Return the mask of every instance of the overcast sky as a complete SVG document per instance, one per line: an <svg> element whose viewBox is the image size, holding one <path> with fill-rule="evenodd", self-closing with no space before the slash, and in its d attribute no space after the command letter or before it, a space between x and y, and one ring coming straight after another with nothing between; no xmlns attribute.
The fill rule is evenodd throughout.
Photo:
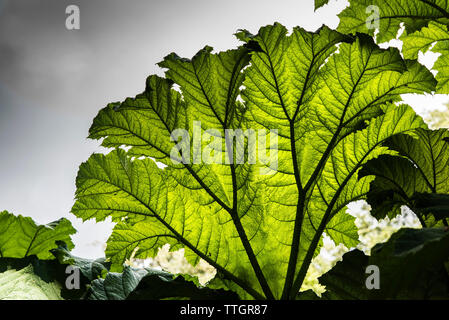
<svg viewBox="0 0 449 320"><path fill-rule="evenodd" d="M90 154L99 150L97 142L86 139L88 129L96 113L109 102L119 101L142 92L147 76L154 73L162 74L156 63L173 50L180 56L190 57L207 44L220 51L235 47L238 43L233 34L238 28L245 28L255 33L259 27L277 21L290 28L300 25L312 31L324 24L334 28L338 25L337 13L346 5L346 1L335 1L314 13L312 0L231 0L223 1L201 0L166 0L160 1L122 0L71 0L0 0L0 209L32 217L40 223L47 223L63 216L69 218L79 232L74 239L76 244L75 253L87 257L103 256L102 244L111 233L112 223L83 223L69 212L74 202L75 180L79 164L87 160ZM65 10L69 4L79 5L81 15L80 30L67 30L65 26L66 15ZM423 98L419 99L407 98L409 103L421 110L429 103ZM437 96L432 103L434 107L449 99ZM434 56L424 60L431 65Z"/></svg>

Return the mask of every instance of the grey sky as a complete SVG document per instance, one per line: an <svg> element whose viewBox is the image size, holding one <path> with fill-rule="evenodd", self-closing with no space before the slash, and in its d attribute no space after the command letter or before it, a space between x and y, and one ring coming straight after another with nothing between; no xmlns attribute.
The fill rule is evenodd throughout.
<svg viewBox="0 0 449 320"><path fill-rule="evenodd" d="M207 44L219 51L235 47L238 43L232 34L241 27L256 33L259 27L277 21L290 28L299 24L309 30L315 30L324 23L335 28L339 22L336 13L346 6L346 1L336 1L314 13L312 0L230 0L226 1L194 0L145 1L137 0L10 0L0 0L0 149L2 153L0 169L0 208L31 217L43 224L63 216L68 217L79 231L75 239L76 244L75 253L87 257L98 257L104 253L99 243L104 242L111 230L112 223L83 223L70 214L75 188L75 179L79 164L87 159L91 153L99 150L97 142L85 139L94 115L109 102L122 100L143 91L146 77L150 74L162 72L155 64L172 51L181 56L190 57ZM79 5L81 13L81 30L69 31L65 28L65 7L70 4Z"/></svg>

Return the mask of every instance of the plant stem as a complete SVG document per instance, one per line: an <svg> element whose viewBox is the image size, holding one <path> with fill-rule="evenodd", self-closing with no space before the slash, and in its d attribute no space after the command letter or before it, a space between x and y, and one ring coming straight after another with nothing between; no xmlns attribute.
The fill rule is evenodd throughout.
<svg viewBox="0 0 449 320"><path fill-rule="evenodd" d="M267 299L274 300L274 296L271 290L260 266L258 262L257 258L249 241L240 219L238 215L237 207L238 195L238 190L237 181L233 156L234 152L230 153L228 151L228 156L230 163L231 172L233 188L233 207L230 213L232 219L240 238L252 267L255 273L261 287ZM231 150L230 141L226 140L228 146L228 150Z"/></svg>

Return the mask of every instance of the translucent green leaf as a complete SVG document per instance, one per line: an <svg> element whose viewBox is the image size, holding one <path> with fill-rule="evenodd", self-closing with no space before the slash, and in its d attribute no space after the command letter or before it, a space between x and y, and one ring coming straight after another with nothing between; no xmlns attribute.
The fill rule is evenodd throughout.
<svg viewBox="0 0 449 320"><path fill-rule="evenodd" d="M399 30L402 22L408 35L416 31L427 25L430 21L434 21L447 24L449 21L449 4L443 0L393 0L389 1L379 0L349 0L350 5L343 12L339 14L340 20L340 24L338 30L344 33L350 33L361 32L373 35L376 27L366 21L370 21L374 24L379 23L377 38L379 42L384 42L395 38ZM374 12L373 6L378 8L379 17L372 16Z"/></svg>
<svg viewBox="0 0 449 320"><path fill-rule="evenodd" d="M401 37L403 41L403 56L408 59L417 58L419 51L424 53L434 44L432 51L441 54L432 68L438 71L436 78L438 80L437 93L449 94L449 72L448 67L449 57L448 53L449 43L448 31L449 19L449 4L445 0L394 0L390 1L376 0L351 0L350 5L339 15L340 19L338 30L344 33L350 33L361 32L373 35L377 28L377 39L380 43L395 39L402 24L404 25L405 30Z"/></svg>
<svg viewBox="0 0 449 320"><path fill-rule="evenodd" d="M433 44L431 51L437 53L441 54L435 62L433 68L438 71L436 78L438 80L437 93L449 93L449 71L448 67L449 57L449 37L448 26L432 21L430 21L427 27L424 27L419 31L402 36L403 44L403 53L406 58L417 58L420 51L426 53Z"/></svg>
<svg viewBox="0 0 449 320"><path fill-rule="evenodd" d="M90 138L102 139L102 146L117 148L106 155L94 154L80 168L77 179L76 202L71 211L80 218L102 220L111 217L117 224L108 242L106 252L114 271L122 270L124 261L133 255L139 258L153 257L164 243L169 243L172 249L184 248L188 260L195 265L201 258L216 268L218 277L209 285L214 288L228 288L237 292L241 298L284 298L296 296L312 258L318 251L322 235L325 231L337 242L353 248L357 242L354 219L345 212L347 203L365 198L372 177L358 178L358 172L364 163L381 155L394 153L382 144L392 136L426 126L409 106L395 104L403 93L418 93L434 91L436 83L431 73L415 61L404 60L396 49L380 49L367 35L345 36L324 26L312 33L298 27L290 33L280 23L261 28L256 35L242 29L235 35L245 43L238 49L217 53L206 47L189 60L170 53L159 65L166 69L166 79L150 75L145 92L121 103L111 104L99 112L90 130ZM256 144L247 136L231 145L225 135L231 130L253 130L270 148L269 153L253 162L249 152ZM212 141L223 148L213 151L214 161L208 162L202 157ZM184 129L182 139L172 136L175 129ZM209 136L197 143L198 134ZM154 160L165 164L162 169Z"/></svg>
<svg viewBox="0 0 449 320"><path fill-rule="evenodd" d="M35 300L60 299L74 296L64 290L64 283L66 276L64 268L55 261L51 250L57 248L60 241L67 242L69 249L74 247L70 236L76 232L69 220L63 218L45 225L37 225L30 217L16 216L4 210L0 215L0 299L30 299Z"/></svg>

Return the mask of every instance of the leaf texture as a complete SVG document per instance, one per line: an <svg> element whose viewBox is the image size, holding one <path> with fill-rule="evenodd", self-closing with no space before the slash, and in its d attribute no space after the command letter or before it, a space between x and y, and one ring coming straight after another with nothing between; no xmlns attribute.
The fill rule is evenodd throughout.
<svg viewBox="0 0 449 320"><path fill-rule="evenodd" d="M112 263L112 270L121 271L123 262L133 254L140 258L152 257L163 244L169 243L173 249L185 248L187 259L194 264L202 258L217 269L218 276L211 285L236 291L241 298L293 298L299 289L311 260L318 252L323 232L327 232L336 242L351 247L357 245L357 234L353 218L346 213L346 205L352 201L365 198L373 177L369 176L358 179L358 172L366 162L385 154L397 154L382 144L396 134L412 134L413 130L427 126L407 105L396 105L401 94L429 92L435 89L436 81L430 72L414 60L403 60L397 49L381 49L367 35L346 36L324 26L313 33L298 27L290 33L280 23L261 28L256 35L242 29L235 35L245 44L237 49L215 53L207 46L189 60L173 54L168 55L159 65L166 69L166 78L150 75L144 92L121 103L112 103L98 113L90 130L90 138L102 140L102 146L116 149L105 155L94 154L80 168L77 179L76 202L71 211L80 218L102 220L111 217L117 224L109 240L106 252ZM270 148L253 162L250 153L256 145L248 133L252 130ZM225 135L240 129L249 135L231 145ZM204 138L198 143L199 133ZM236 161L242 155L243 162Z"/></svg>

